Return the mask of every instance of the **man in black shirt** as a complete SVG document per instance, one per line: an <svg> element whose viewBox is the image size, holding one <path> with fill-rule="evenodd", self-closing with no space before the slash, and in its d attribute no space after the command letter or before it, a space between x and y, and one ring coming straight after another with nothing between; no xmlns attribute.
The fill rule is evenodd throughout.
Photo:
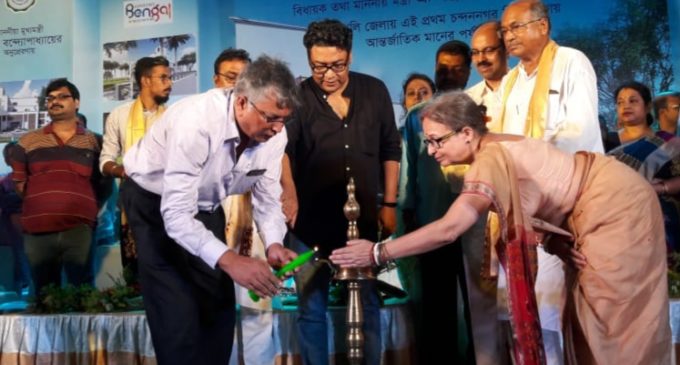
<svg viewBox="0 0 680 365"><path fill-rule="evenodd" d="M379 222L382 227L382 237L386 237L394 231L396 223L395 213L399 162L401 156L400 137L397 131L390 96L384 84L376 78L347 70L351 63L352 30L337 20L324 20L310 24L304 37L312 76L301 83L302 106L287 127L289 141L286 151L290 159L299 202L298 216L294 227L295 243L307 246L318 246L324 258L334 249L346 245L348 223L343 213L343 206L347 198L346 186L350 177L355 179L357 199L362 211L357 223L360 237L374 240L378 238ZM299 313L298 325L303 363L316 365L328 363L326 315L330 274L328 267L322 267L303 288L299 288ZM365 364L380 364L380 329L379 302L374 281L362 282L362 301L364 310ZM382 203L376 200L381 189L385 193Z"/></svg>

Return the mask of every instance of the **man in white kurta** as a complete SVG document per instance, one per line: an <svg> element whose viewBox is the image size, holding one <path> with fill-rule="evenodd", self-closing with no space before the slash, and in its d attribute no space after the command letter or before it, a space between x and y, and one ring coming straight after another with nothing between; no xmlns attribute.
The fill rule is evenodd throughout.
<svg viewBox="0 0 680 365"><path fill-rule="evenodd" d="M161 116L172 89L172 80L168 61L162 57L143 57L136 62L134 72L136 83L140 89L137 98L113 109L107 117L104 130L103 143L100 159L100 169L103 174L121 178L125 175L122 163L122 158L125 153L145 132ZM136 121L140 126L130 126Z"/></svg>
<svg viewBox="0 0 680 365"><path fill-rule="evenodd" d="M127 151L131 148L162 115L165 109L165 105L172 89L172 78L168 60L163 57L158 57L142 57L136 63L134 69L134 77L139 89L139 95L134 100L119 106L112 110L105 122L102 148L99 163L101 174L123 179L126 175L122 160ZM121 263L129 272L132 282L136 282L138 278L137 261L137 247L130 230L125 213L121 212L120 220L121 224L119 233L120 241Z"/></svg>
<svg viewBox="0 0 680 365"><path fill-rule="evenodd" d="M575 49L559 46L550 39L550 22L547 9L540 1L520 0L508 5L503 14L500 31L509 54L519 58L520 63L507 74L501 86L502 100L505 107L501 114L500 125L491 131L535 137L550 142L563 151L574 152L581 150L595 152L604 152L598 121L598 102L596 76L590 62L583 53ZM538 252L538 273L535 287L546 355L549 364L563 364L561 321L566 294L563 265L558 257L548 254L539 245ZM499 278L499 287L503 285L503 278ZM499 289L499 298L503 299L503 292Z"/></svg>

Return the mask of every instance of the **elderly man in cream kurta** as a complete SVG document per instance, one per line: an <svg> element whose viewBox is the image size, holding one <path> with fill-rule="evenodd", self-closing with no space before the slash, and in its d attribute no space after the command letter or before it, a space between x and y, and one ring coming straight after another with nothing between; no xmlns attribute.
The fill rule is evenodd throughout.
<svg viewBox="0 0 680 365"><path fill-rule="evenodd" d="M499 33L503 38L508 54L519 58L520 63L506 75L501 86L503 108L499 123L491 132L516 134L548 141L563 151L574 152L579 151L604 152L598 122L598 104L596 76L590 62L583 53L575 49L559 46L550 39L550 22L547 9L543 3L533 0L520 0L510 4L504 11ZM558 257L547 253L539 245L538 254L539 267L535 287L546 355L549 364L563 364L562 336L562 313L566 296L563 264ZM499 281L499 297L502 297L503 277Z"/></svg>

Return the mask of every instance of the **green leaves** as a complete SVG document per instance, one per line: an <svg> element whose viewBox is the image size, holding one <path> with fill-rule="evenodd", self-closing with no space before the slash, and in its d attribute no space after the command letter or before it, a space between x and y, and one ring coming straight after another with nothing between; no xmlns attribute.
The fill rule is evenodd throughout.
<svg viewBox="0 0 680 365"><path fill-rule="evenodd" d="M79 286L69 284L63 287L59 287L53 284L43 288L38 301L33 301L29 307L29 312L50 314L55 313L68 313L79 312L94 313L128 311L142 309L142 304L139 290L133 287L127 286L118 281L115 286L101 291L88 284Z"/></svg>

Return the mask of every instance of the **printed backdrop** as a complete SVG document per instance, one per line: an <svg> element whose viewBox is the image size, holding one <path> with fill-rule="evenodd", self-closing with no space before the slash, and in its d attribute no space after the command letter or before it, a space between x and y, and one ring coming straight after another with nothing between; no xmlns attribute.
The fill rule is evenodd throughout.
<svg viewBox="0 0 680 365"><path fill-rule="evenodd" d="M305 52L301 40L304 29L310 21L326 18L338 18L354 30L353 69L379 77L387 84L396 107L401 97L401 82L411 71L432 75L435 52L440 44L453 38L468 42L477 24L500 17L507 1L493 0L272 0L260 1L238 0L34 0L5 0L0 3L0 145L50 120L44 111L42 99L43 88L51 79L68 76L81 90L81 111L90 120L88 128L102 132L102 115L134 96L135 86L130 77L134 63L140 56L165 54L173 66L175 81L170 103L188 94L206 90L212 86L212 62L222 49L232 46L246 48L254 57L264 52L285 59L298 76L309 75ZM610 1L572 0L548 1L553 28L553 37L560 43L581 49L589 56L597 72L600 89L600 105L603 115L610 116L613 108L611 92L624 78L634 78L651 85L655 92L680 88L680 3L676 0L614 0ZM480 77L473 71L468 86L478 82ZM9 170L0 160L0 174Z"/></svg>

